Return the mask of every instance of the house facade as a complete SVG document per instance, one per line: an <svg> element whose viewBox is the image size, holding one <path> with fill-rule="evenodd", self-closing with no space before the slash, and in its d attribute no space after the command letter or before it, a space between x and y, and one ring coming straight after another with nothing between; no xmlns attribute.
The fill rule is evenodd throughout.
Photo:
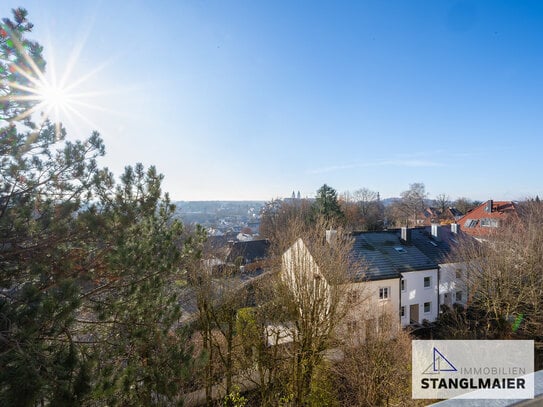
<svg viewBox="0 0 543 407"><path fill-rule="evenodd" d="M405 327L411 325L417 326L426 322L433 322L438 318L441 305L452 306L456 303L465 305L468 299L465 281L465 266L454 258L454 246L462 239L470 236L463 236L457 224L435 225L429 227L405 228L379 232L361 232L353 234L354 243L350 253L356 269L351 273L347 291L347 300L351 305L345 319L345 329L359 331L362 337L374 330L380 330L384 314L388 316L387 323ZM289 259L294 251L300 251L301 239L286 254ZM305 268L318 271L318 266L312 258Z"/></svg>
<svg viewBox="0 0 543 407"><path fill-rule="evenodd" d="M435 224L429 227L416 228L411 231L411 244L415 246L429 258L439 265L438 281L439 305L446 305L450 307L456 303L465 305L467 300L468 295L466 283L466 266L455 257L454 247L459 243L460 239L468 239L471 237L462 233L458 224L444 225L439 225Z"/></svg>
<svg viewBox="0 0 543 407"><path fill-rule="evenodd" d="M400 231L396 230L380 232L367 232L356 235L353 250L354 255L366 263L370 270L377 269L367 273L366 281L374 281L381 276L394 276L394 280L386 282L391 284L389 289L392 295L398 293L398 297L394 298L394 302L397 306L396 311L399 323L403 326L421 323L425 320L432 322L436 319L439 311L438 300L438 264L426 256L415 246L409 243L411 230L404 228ZM380 299L381 291L377 293L377 298Z"/></svg>

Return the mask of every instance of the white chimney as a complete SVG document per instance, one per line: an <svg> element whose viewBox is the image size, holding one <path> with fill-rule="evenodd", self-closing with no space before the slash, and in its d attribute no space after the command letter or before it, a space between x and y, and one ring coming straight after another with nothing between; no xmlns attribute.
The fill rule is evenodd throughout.
<svg viewBox="0 0 543 407"><path fill-rule="evenodd" d="M406 243L410 243L411 239L411 230L406 227L401 227L401 240Z"/></svg>
<svg viewBox="0 0 543 407"><path fill-rule="evenodd" d="M453 234L457 234L458 232L458 224L456 223L451 223L451 231Z"/></svg>
<svg viewBox="0 0 543 407"><path fill-rule="evenodd" d="M439 224L434 224L436 223L432 224L431 225L431 234L432 236L435 240L439 240Z"/></svg>

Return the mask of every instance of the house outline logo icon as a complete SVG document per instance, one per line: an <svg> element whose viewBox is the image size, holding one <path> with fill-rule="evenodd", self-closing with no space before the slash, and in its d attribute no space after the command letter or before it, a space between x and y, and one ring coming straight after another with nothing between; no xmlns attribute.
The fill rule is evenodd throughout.
<svg viewBox="0 0 543 407"><path fill-rule="evenodd" d="M451 361L440 351L435 347L433 347L432 354L432 362L421 374L438 374L442 372L457 372L457 369Z"/></svg>

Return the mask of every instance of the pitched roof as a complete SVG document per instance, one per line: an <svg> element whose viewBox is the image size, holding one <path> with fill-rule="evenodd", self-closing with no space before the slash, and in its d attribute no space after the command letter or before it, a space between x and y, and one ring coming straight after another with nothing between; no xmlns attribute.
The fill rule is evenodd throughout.
<svg viewBox="0 0 543 407"><path fill-rule="evenodd" d="M415 246L404 244L400 239L396 231L388 231L384 232L366 232L354 235L355 241L352 250L353 259L360 261L366 264L368 268L365 272L363 278L369 280L377 280L400 277L400 273L413 271L434 269L438 267L438 264L427 256ZM359 274L358 278L363 277Z"/></svg>
<svg viewBox="0 0 543 407"><path fill-rule="evenodd" d="M458 222L462 230L466 233L473 236L487 236L493 232L500 224L502 222L512 215L516 215L517 211L515 203L511 201L498 201L488 200L472 210L458 220Z"/></svg>
<svg viewBox="0 0 543 407"><path fill-rule="evenodd" d="M450 227L444 226L437 226L437 236L432 235L431 227L424 227L411 229L411 243L435 263L440 264L447 263L453 260L454 253L453 249L460 239L468 237L461 232L455 233L452 232Z"/></svg>
<svg viewBox="0 0 543 407"><path fill-rule="evenodd" d="M243 241L235 242L230 249L229 253L227 257L227 262L234 262L237 257L242 257L246 263L250 263L260 259L266 258L270 243L267 239L260 239L262 240Z"/></svg>

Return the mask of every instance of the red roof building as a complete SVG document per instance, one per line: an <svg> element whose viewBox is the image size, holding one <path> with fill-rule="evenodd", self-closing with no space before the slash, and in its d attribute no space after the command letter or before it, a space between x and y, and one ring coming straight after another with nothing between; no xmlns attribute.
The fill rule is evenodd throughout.
<svg viewBox="0 0 543 407"><path fill-rule="evenodd" d="M517 211L515 203L511 201L498 201L488 200L472 210L457 221L460 226L462 231L472 236L482 238L489 237L498 231L500 226L511 216L517 216Z"/></svg>

